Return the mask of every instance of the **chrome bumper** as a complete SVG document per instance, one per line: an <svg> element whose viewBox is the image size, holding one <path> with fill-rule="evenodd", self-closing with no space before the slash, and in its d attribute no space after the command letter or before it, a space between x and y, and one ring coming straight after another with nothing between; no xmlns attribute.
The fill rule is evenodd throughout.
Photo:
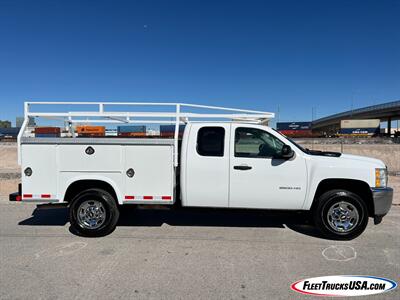
<svg viewBox="0 0 400 300"><path fill-rule="evenodd" d="M393 198L393 189L389 187L385 187L387 188L373 188L371 189L373 198L374 210L374 218L375 224L379 224L381 221L382 217L386 215L389 211L392 204Z"/></svg>

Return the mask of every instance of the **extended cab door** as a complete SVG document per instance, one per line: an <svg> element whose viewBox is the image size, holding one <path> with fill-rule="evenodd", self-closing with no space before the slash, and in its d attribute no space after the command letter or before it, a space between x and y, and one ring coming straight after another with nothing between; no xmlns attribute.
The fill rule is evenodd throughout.
<svg viewBox="0 0 400 300"><path fill-rule="evenodd" d="M231 132L230 187L230 196L229 207L259 208L278 209L301 209L305 197L307 177L306 166L304 158L296 152L293 158L289 159L278 158L284 142L273 134L272 130L263 126L232 124ZM292 149L296 151L301 150Z"/></svg>
<svg viewBox="0 0 400 300"><path fill-rule="evenodd" d="M230 124L213 123L207 124L192 123L185 129L183 150L181 160L182 169L181 178L182 200L183 206L228 207L229 179L229 152Z"/></svg>

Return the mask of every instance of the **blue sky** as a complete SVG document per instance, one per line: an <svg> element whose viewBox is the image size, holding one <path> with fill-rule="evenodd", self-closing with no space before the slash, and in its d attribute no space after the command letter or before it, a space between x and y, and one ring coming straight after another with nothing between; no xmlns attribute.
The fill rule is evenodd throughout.
<svg viewBox="0 0 400 300"><path fill-rule="evenodd" d="M281 121L294 121L311 120L313 106L318 117L350 109L352 104L355 108L400 99L400 0L355 1L171 1L34 1L0 0L0 119L15 119L15 115L22 115L23 100L156 101L174 101L264 110L276 112L279 108Z"/></svg>

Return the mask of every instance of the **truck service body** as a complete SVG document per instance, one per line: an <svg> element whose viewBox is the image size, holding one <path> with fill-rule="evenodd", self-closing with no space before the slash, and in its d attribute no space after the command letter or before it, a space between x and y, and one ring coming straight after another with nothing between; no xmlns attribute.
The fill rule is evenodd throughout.
<svg viewBox="0 0 400 300"><path fill-rule="evenodd" d="M175 138L109 138L105 137L89 138L78 138L71 134L71 138L39 138L25 137L22 127L19 138L19 157L22 170L22 187L19 193L10 196L10 200L17 200L25 202L64 203L69 205L71 210L71 223L79 233L86 235L103 235L112 231L118 219L118 206L136 204L172 205L179 202L182 207L209 207L289 210L312 211L317 227L328 236L341 239L349 239L358 236L365 228L369 217L374 217L376 224L389 211L394 191L387 186L387 169L384 163L377 159L338 153L315 151L304 149L265 124L272 117L271 113L237 110L236 114L204 114L182 113L181 108L186 104L173 104L176 111L172 114L156 114L156 117L169 118L174 117ZM135 114L123 116L104 113L104 103L99 103L99 113L92 115L130 123L134 122ZM84 115L67 113L62 117L67 117L71 126L74 117ZM26 118L35 115L26 108ZM189 117L207 119L199 121L190 121ZM204 108L220 110L225 108L198 106ZM208 120L212 118L229 119L222 121ZM184 124L183 137L178 133ZM135 113L142 117L144 113Z"/></svg>

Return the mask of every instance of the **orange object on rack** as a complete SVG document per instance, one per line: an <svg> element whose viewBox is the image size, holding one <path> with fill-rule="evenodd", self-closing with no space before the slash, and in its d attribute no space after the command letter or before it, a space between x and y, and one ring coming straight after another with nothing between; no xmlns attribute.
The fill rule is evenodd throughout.
<svg viewBox="0 0 400 300"><path fill-rule="evenodd" d="M105 126L96 126L84 125L82 126L77 126L76 129L76 133L78 133L78 136L105 136Z"/></svg>
<svg viewBox="0 0 400 300"><path fill-rule="evenodd" d="M60 130L61 131L59 127L38 127L34 128L34 133L37 134L60 134Z"/></svg>
<svg viewBox="0 0 400 300"><path fill-rule="evenodd" d="M58 127L38 127L34 128L33 132L35 135L35 137L47 137L45 138L54 137L60 137L60 135L61 129Z"/></svg>

